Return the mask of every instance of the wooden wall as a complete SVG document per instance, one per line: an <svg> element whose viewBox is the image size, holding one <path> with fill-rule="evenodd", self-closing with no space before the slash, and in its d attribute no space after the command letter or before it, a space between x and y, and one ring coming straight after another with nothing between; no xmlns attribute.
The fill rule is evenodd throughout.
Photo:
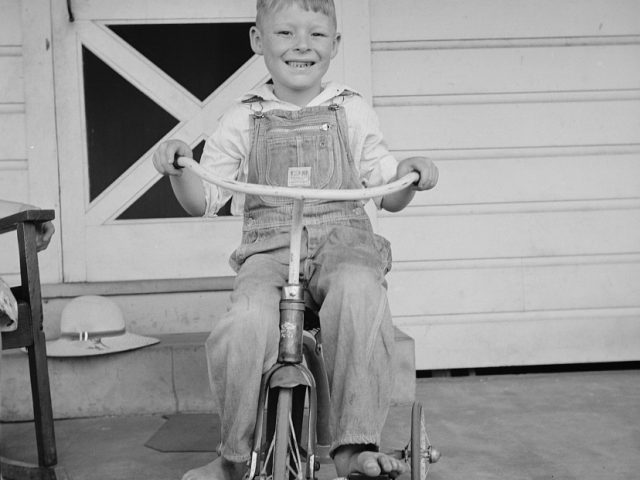
<svg viewBox="0 0 640 480"><path fill-rule="evenodd" d="M23 69L21 15L21 5L19 0L0 0L0 199L22 202L29 202L28 166L26 146L24 78ZM16 257L15 241L10 234L0 236L0 274L11 281L19 269Z"/></svg>
<svg viewBox="0 0 640 480"><path fill-rule="evenodd" d="M58 168L56 145L56 127L54 107L50 2L46 0L0 0L0 198L25 203L56 210L55 224L57 232L47 250L39 255L41 277L43 281L52 283L61 281L60 226ZM17 284L18 261L15 235L7 234L0 237L0 273L10 284Z"/></svg>
<svg viewBox="0 0 640 480"><path fill-rule="evenodd" d="M640 0L370 0L369 7L371 46L371 77L358 70L356 86L369 83L374 103L391 148L400 157L418 154L431 156L441 168L441 181L436 190L419 194L406 211L379 216L379 230L393 242L395 263L389 277L391 302L397 325L416 339L416 362L419 369L634 360L640 359ZM46 45L51 19L48 0L0 0L0 198L57 206L57 189L54 103L40 100L53 98L51 54ZM43 254L46 283L62 281L58 244ZM0 272L4 277L18 271L14 256L0 238ZM39 35L20 31L23 16Z"/></svg>
<svg viewBox="0 0 640 480"><path fill-rule="evenodd" d="M435 191L418 195L412 205L400 214L386 215L379 220L380 229L394 244L395 267L390 276L391 301L397 324L416 339L417 366L421 369L628 360L640 358L640 1L585 0L579 1L536 0L375 0L371 2L372 72L374 102L390 146L401 157L417 154L433 157L441 169L441 182Z"/></svg>
<svg viewBox="0 0 640 480"><path fill-rule="evenodd" d="M20 13L20 2L16 0L0 0L0 68L0 133L0 198L26 202L28 198L27 165L25 134L25 118L23 76L21 20Z"/></svg>

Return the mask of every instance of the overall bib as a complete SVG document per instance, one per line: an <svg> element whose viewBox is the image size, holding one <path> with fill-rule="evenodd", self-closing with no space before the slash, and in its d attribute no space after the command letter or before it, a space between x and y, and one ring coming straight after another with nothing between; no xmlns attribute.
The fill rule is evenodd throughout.
<svg viewBox="0 0 640 480"><path fill-rule="evenodd" d="M390 368L394 337L384 277L391 264L389 243L374 233L361 201L331 201L311 200L305 203L301 252L301 274L314 301L319 305L325 359L329 376L332 412L329 421L333 439L332 450L343 444L378 444L388 408L392 383ZM242 242L229 261L237 273L229 311L216 321L206 344L211 387L221 416L222 438L220 453L230 461L246 461L249 457L261 376L277 359L280 288L287 283L292 200L254 195L246 195ZM335 189L362 188L347 142L347 125L344 109L334 103L329 106L308 107L297 111L274 110L254 113L253 141L249 159L248 182L282 186Z"/></svg>

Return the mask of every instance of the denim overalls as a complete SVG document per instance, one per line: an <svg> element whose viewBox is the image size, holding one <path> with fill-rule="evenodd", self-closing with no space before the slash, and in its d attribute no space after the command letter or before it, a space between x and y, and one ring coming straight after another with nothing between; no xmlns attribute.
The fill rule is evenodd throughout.
<svg viewBox="0 0 640 480"><path fill-rule="evenodd" d="M320 308L324 353L332 396L330 426L333 438L332 450L342 444L362 444L379 445L381 430L387 414L392 383L390 372L393 333L384 277L391 263L388 241L373 233L369 219L360 201L316 201L307 202L304 212L304 229L301 250L301 272L311 295ZM245 203L242 244L231 256L230 263L238 271L228 312L216 321L206 344L211 387L221 416L222 438L220 453L230 461L246 461L249 457L261 376L275 361L277 356L280 289L287 281L292 200L247 194ZM262 113L259 98L251 104L254 120L252 149L249 157L248 182L284 186L334 189L361 188L359 177L348 147L345 110L336 103L293 111L273 110Z"/></svg>

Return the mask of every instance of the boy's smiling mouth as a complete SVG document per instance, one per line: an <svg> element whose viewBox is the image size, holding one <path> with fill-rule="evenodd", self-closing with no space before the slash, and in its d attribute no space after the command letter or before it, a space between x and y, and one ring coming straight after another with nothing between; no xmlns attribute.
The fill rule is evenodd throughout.
<svg viewBox="0 0 640 480"><path fill-rule="evenodd" d="M316 62L309 62L291 61L287 61L286 64L291 67L296 68L307 68L311 67L316 64L314 63Z"/></svg>

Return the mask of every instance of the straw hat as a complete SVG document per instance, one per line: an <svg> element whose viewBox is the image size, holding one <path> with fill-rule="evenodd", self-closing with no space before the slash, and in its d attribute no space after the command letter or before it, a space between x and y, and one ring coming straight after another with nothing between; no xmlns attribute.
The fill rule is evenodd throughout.
<svg viewBox="0 0 640 480"><path fill-rule="evenodd" d="M61 315L60 335L58 339L46 342L47 355L51 357L68 357L101 355L130 350L158 343L158 339L126 332L125 322L119 306L111 300L102 296L88 295L74 298L64 308Z"/></svg>

